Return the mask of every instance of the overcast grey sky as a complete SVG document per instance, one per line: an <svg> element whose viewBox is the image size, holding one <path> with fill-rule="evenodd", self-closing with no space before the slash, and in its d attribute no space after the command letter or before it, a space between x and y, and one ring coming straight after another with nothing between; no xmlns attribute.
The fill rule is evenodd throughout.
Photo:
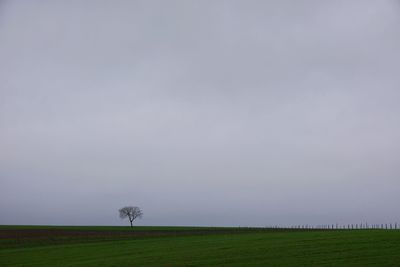
<svg viewBox="0 0 400 267"><path fill-rule="evenodd" d="M274 224L371 223L400 222L400 1L382 1L277 1L26 1L0 1L0 224L82 224L127 225L118 218L117 209L125 205L138 205L145 211L141 225L233 225L261 226Z"/></svg>

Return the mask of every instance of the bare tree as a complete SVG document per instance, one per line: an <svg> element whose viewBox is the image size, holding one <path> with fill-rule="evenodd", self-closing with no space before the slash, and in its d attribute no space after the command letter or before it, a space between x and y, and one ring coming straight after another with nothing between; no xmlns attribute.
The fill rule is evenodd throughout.
<svg viewBox="0 0 400 267"><path fill-rule="evenodd" d="M128 217L131 225L132 228L133 226L133 222L136 218L140 218L143 216L143 212L142 211L139 207L134 206L129 206L119 209L119 214L120 218L124 219L124 218Z"/></svg>

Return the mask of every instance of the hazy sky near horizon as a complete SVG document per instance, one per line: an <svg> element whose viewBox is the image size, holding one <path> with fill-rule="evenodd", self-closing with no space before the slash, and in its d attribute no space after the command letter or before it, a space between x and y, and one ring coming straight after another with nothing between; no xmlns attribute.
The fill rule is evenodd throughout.
<svg viewBox="0 0 400 267"><path fill-rule="evenodd" d="M260 226L276 224L371 223L400 222L400 1L347 0L339 1L38 1L3 1L0 8L0 224L25 224L128 225L118 218L117 209L126 205L138 205L144 210L144 217L138 225L227 225Z"/></svg>

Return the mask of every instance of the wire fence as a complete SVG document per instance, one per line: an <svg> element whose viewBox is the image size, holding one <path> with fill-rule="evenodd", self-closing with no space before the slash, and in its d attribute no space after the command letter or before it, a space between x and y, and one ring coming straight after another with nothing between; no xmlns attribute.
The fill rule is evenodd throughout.
<svg viewBox="0 0 400 267"><path fill-rule="evenodd" d="M304 229L304 230L308 229L313 230L356 230L371 229L392 230L396 230L400 229L400 224L396 223L374 224L365 223L353 224L341 224L335 223L337 224L324 224L316 225L304 224L298 225L284 226L280 225L266 226L266 228L281 229Z"/></svg>

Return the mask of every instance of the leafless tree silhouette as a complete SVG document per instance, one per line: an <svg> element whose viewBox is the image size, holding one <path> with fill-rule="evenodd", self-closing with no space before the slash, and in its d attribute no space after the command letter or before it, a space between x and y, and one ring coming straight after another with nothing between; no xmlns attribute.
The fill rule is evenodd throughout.
<svg viewBox="0 0 400 267"><path fill-rule="evenodd" d="M136 218L140 218L143 216L143 212L142 211L139 207L133 206L128 206L120 209L119 210L119 217L123 219L128 217L131 227L133 227L133 222Z"/></svg>

